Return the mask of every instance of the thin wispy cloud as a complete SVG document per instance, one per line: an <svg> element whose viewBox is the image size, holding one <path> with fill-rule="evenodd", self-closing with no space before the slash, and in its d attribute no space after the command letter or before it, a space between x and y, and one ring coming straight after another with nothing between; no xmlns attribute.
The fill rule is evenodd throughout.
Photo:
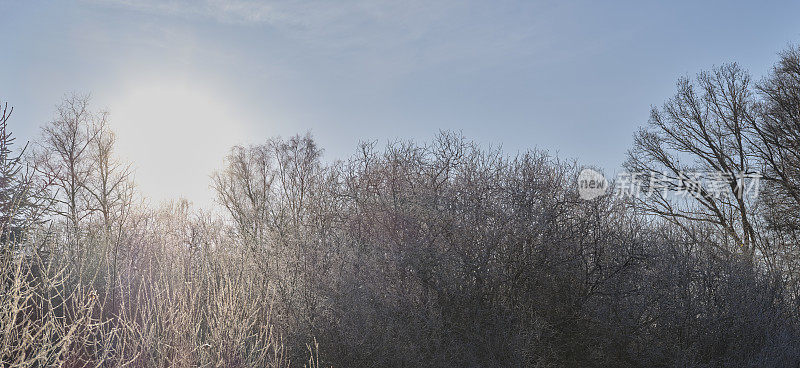
<svg viewBox="0 0 800 368"><path fill-rule="evenodd" d="M400 71L423 64L434 64L457 60L488 60L503 59L511 55L528 55L535 51L553 47L564 33L553 20L556 13L563 13L566 7L546 4L522 4L507 2L482 4L454 1L429 2L425 1L408 1L400 2L355 0L335 2L321 1L302 2L296 1L183 1L90 0L93 4L170 17L271 29L286 37L308 45L321 52L336 53L337 57L355 56L367 65L374 58L390 63Z"/></svg>
<svg viewBox="0 0 800 368"><path fill-rule="evenodd" d="M216 21L230 23L253 24L275 23L279 21L280 16L278 11L273 6L263 3L247 1L160 1L110 0L91 0L90 2L101 5L132 9L133 10L156 14L195 18L195 17L212 19Z"/></svg>
<svg viewBox="0 0 800 368"><path fill-rule="evenodd" d="M130 9L155 14L194 18L203 18L225 23L260 25L289 26L304 28L313 28L317 25L328 25L347 17L371 17L377 20L386 17L402 17L403 13L387 10L385 5L389 5L396 10L403 8L420 8L421 3L406 2L405 5L378 2L356 1L329 2L321 1L304 2L290 1L274 1L270 2L241 0L235 1L206 0L202 1L191 1L181 0L167 1L101 0L88 0L94 4Z"/></svg>

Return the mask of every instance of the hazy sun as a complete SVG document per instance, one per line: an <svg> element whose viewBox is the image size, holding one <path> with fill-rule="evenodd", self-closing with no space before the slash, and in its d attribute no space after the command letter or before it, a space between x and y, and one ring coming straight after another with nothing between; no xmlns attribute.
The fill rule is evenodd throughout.
<svg viewBox="0 0 800 368"><path fill-rule="evenodd" d="M221 165L222 159L232 145L243 143L246 139L245 125L239 117L241 115L209 86L180 80L167 82L160 81L138 81L125 89L119 97L108 105L112 126L117 133L119 154L135 165L137 182L142 192L155 201L185 197L200 205L207 205L211 199L209 175Z"/></svg>

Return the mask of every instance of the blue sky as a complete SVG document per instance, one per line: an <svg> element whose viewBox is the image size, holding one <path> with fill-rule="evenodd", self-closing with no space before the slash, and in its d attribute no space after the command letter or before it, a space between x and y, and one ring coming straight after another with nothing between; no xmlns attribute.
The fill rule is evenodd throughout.
<svg viewBox="0 0 800 368"><path fill-rule="evenodd" d="M758 79L777 60L776 53L790 43L800 42L800 2L671 2L429 1L214 1L101 0L69 2L0 1L0 31L3 43L0 60L0 99L15 107L11 125L19 137L34 138L40 126L52 118L55 105L68 92L92 93L94 108L107 109L119 138L119 153L136 164L139 188L156 201L182 195L200 204L208 202L208 176L232 144L259 143L272 136L286 136L311 131L330 159L350 156L359 140L430 139L440 130L458 130L482 144L501 145L508 153L540 148L615 172L621 165L635 129L646 123L650 106L660 104L674 92L676 79L725 62L737 61Z"/></svg>

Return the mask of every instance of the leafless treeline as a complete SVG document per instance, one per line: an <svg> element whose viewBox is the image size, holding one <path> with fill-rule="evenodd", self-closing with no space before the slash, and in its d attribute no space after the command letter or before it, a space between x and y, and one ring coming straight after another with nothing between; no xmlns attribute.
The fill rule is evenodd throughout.
<svg viewBox="0 0 800 368"><path fill-rule="evenodd" d="M681 202L662 195L638 199L607 196L588 201L578 197L576 182L579 165L534 150L511 158L498 150L481 148L458 134L443 132L428 144L398 141L381 148L364 142L350 159L326 163L310 135L270 140L263 144L233 148L211 181L224 215L195 211L183 200L154 209L139 202L129 167L114 159L114 138L103 113L91 112L86 96L68 96L40 137L20 158L11 148L3 113L0 206L4 215L0 327L4 332L0 347L4 366L323 366L793 366L800 362L798 243L800 196L800 49L791 46L764 80L755 83L737 65L727 65L679 82L677 95L652 113L651 124L638 133L626 167L633 171L664 173L677 179L682 171L762 174L766 179L757 198L739 196L734 182L727 182L731 196L698 195Z"/></svg>

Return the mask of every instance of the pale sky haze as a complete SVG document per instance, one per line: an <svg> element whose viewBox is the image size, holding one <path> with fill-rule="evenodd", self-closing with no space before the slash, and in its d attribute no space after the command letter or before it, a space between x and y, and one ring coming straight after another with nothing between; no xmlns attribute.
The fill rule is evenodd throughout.
<svg viewBox="0 0 800 368"><path fill-rule="evenodd" d="M430 139L440 130L457 130L483 144L501 145L510 153L537 147L613 171L621 165L635 129L647 122L650 105L660 104L673 93L676 79L728 61L737 61L759 79L777 59L776 52L800 40L800 2L769 2L624 1L620 2L563 1L318 1L176 0L0 1L0 34L4 35L0 65L0 99L15 107L10 124L19 137L30 140L54 114L55 106L67 92L91 93L94 109L107 109L119 138L119 153L136 165L139 188L155 201L183 196L201 205L210 203L209 177L230 146L311 131L325 151L325 159L347 158L360 140Z"/></svg>

